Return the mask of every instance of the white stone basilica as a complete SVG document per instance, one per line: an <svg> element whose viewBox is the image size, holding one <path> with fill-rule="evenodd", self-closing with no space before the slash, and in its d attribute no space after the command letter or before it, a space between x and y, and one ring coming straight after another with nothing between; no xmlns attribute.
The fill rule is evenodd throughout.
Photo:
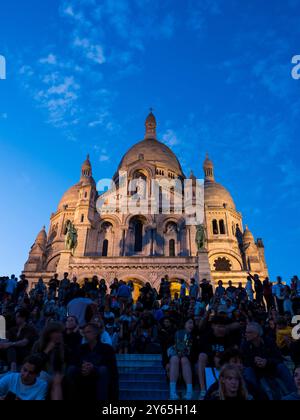
<svg viewBox="0 0 300 420"><path fill-rule="evenodd" d="M80 180L64 194L55 212L51 215L49 232L42 230L37 237L24 268L24 273L33 285L42 276L46 282L57 272L61 277L65 271L69 273L69 278L76 276L79 281L97 275L99 279L104 278L109 285L115 277L126 281L132 279L137 289L147 281L158 288L162 276L168 275L175 291L181 278L187 282L193 277L200 281L204 278L210 279L214 284L219 280L245 283L248 270L263 277L269 276L264 254L264 245L261 239L255 240L248 228L244 228L241 213L237 211L235 204L228 190L215 181L214 166L208 156L204 162L204 217L206 233L205 249L198 252L196 241L196 226L188 223L184 208L179 209L171 202L168 211L164 211L160 201L157 213L143 212L106 211L100 214L96 209L100 199L105 204L110 199L111 191L99 195L92 174L92 167L88 156L82 167ZM187 180L176 156L168 147L156 138L156 121L152 111L147 118L145 138L130 149L123 157L113 179L117 189L113 193L119 201L121 188L124 197L124 187L118 174L125 173L127 177L125 192L130 200L137 185L132 181L142 179L146 188L145 194L152 189L151 180L172 180L182 183ZM77 245L73 251L67 250L65 244L66 226L71 221L77 231ZM190 179L194 189L197 182L192 173ZM170 193L170 197L180 194L174 188Z"/></svg>

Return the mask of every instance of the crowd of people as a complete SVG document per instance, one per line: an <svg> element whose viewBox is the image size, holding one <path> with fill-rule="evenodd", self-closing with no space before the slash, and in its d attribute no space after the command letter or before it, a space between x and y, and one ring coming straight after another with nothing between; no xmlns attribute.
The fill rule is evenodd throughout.
<svg viewBox="0 0 300 420"><path fill-rule="evenodd" d="M115 279L110 285L96 276L80 284L75 277L70 280L66 272L61 280L56 274L46 285L42 278L30 291L28 281L24 275L0 278L0 313L6 320L6 337L0 340L0 399L43 400L75 400L82 399L96 401L119 400L119 382L116 354L162 354L162 362L170 388L170 400L178 400L184 388L182 398L189 400L196 398L202 400L272 400L277 399L300 400L300 341L293 337L293 318L300 314L300 280L295 275L288 287L279 276L276 283L271 283L268 278L263 281L256 275L249 274L246 285L219 282L215 290L207 279L203 279L199 284L193 278L188 285L182 279L179 292L173 295L168 275L163 278L157 291L149 282L140 288L137 301L133 299L134 283Z"/></svg>

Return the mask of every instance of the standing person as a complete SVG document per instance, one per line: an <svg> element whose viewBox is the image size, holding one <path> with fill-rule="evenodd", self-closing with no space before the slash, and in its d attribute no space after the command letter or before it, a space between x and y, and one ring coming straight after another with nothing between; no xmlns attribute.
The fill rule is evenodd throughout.
<svg viewBox="0 0 300 420"><path fill-rule="evenodd" d="M23 273L20 277L20 281L17 282L16 294L16 298L23 297L28 289L29 283L24 274Z"/></svg>
<svg viewBox="0 0 300 420"><path fill-rule="evenodd" d="M124 307L129 303L131 303L132 297L132 292L131 288L125 283L126 282L120 281L118 290L117 291L117 298L120 306L120 310L123 311Z"/></svg>
<svg viewBox="0 0 300 420"><path fill-rule="evenodd" d="M34 290L36 294L41 294L43 297L44 299L47 294L47 288L43 280L44 279L40 277L38 281L37 285L36 285Z"/></svg>
<svg viewBox="0 0 300 420"><path fill-rule="evenodd" d="M246 289L249 301L252 302L253 302L254 298L254 292L252 282L252 280L250 276L247 277Z"/></svg>
<svg viewBox="0 0 300 420"><path fill-rule="evenodd" d="M233 301L235 301L236 295L237 290L235 286L234 287L232 281L229 281L228 284L228 288L227 286L226 293L227 297Z"/></svg>
<svg viewBox="0 0 300 420"><path fill-rule="evenodd" d="M74 276L71 283L70 284L68 296L68 300L70 300L74 298L77 293L80 289L80 285L78 283L77 277Z"/></svg>
<svg viewBox="0 0 300 420"><path fill-rule="evenodd" d="M275 285L274 284L272 289L277 305L279 314L282 315L284 314L284 299L285 297L284 286L282 282L282 278L281 277L277 277L277 282Z"/></svg>
<svg viewBox="0 0 300 420"><path fill-rule="evenodd" d="M226 292L226 290L223 285L223 281L221 279L219 282L218 280L218 285L215 291L215 299L222 299L224 296Z"/></svg>
<svg viewBox="0 0 300 420"><path fill-rule="evenodd" d="M112 297L116 297L117 296L117 292L119 287L119 282L117 278L114 278L113 282L110 287L110 294Z"/></svg>
<svg viewBox="0 0 300 420"><path fill-rule="evenodd" d="M51 294L52 298L56 298L56 294L59 287L59 285L58 274L55 274L53 278L51 278L48 284L49 290L49 291Z"/></svg>
<svg viewBox="0 0 300 420"><path fill-rule="evenodd" d="M191 299L192 298L197 299L199 294L199 287L194 278L193 279L192 277L189 291L189 295Z"/></svg>
<svg viewBox="0 0 300 420"><path fill-rule="evenodd" d="M61 280L59 289L59 293L58 298L59 296L59 301L66 302L66 298L69 291L70 285L70 280L68 279L68 275L70 275L66 272L65 271L63 279Z"/></svg>
<svg viewBox="0 0 300 420"><path fill-rule="evenodd" d="M213 288L209 281L207 279L203 279L201 285L200 284L201 293L201 297L206 306L210 303L213 297Z"/></svg>
<svg viewBox="0 0 300 420"><path fill-rule="evenodd" d="M294 316L293 305L291 298L291 289L290 287L286 285L284 288L284 294L283 309L284 313L289 313L293 316Z"/></svg>
<svg viewBox="0 0 300 420"><path fill-rule="evenodd" d="M171 284L169 280L169 276L167 275L165 275L165 296L170 299L171 297Z"/></svg>
<svg viewBox="0 0 300 420"><path fill-rule="evenodd" d="M256 295L256 300L259 305L264 305L263 298L263 285L258 275L256 273L253 277L250 272L248 272L249 276L253 279L254 283L254 287Z"/></svg>
<svg viewBox="0 0 300 420"><path fill-rule="evenodd" d="M238 303L241 303L247 301L247 294L246 290L243 286L242 283L239 283L236 292L236 296Z"/></svg>
<svg viewBox="0 0 300 420"><path fill-rule="evenodd" d="M267 307L267 311L268 311L273 307L274 303L274 301L272 291L272 284L269 279L268 276L263 282L263 294Z"/></svg>
<svg viewBox="0 0 300 420"><path fill-rule="evenodd" d="M100 308L103 308L105 305L105 299L107 292L107 287L105 279L101 279L99 285L99 298Z"/></svg>
<svg viewBox="0 0 300 420"><path fill-rule="evenodd" d="M180 283L181 283L180 292L180 303L182 304L184 301L186 297L187 292L187 288L184 280L181 280Z"/></svg>
<svg viewBox="0 0 300 420"><path fill-rule="evenodd" d="M13 296L15 292L17 285L17 281L14 274L13 274L7 281L5 285L5 293L8 295Z"/></svg>

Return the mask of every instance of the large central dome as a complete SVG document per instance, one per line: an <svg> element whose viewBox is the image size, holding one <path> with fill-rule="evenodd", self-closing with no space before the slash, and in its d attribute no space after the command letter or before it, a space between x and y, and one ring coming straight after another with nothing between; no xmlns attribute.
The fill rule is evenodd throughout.
<svg viewBox="0 0 300 420"><path fill-rule="evenodd" d="M145 123L146 131L144 140L143 140L131 147L127 153L123 157L119 165L116 176L120 170L124 171L128 171L129 167L138 161L142 161L147 162L161 169L172 172L176 177L184 177L184 175L180 164L176 156L169 147L157 140L156 133L156 129L157 125L155 117L151 111L147 118Z"/></svg>
<svg viewBox="0 0 300 420"><path fill-rule="evenodd" d="M126 170L132 164L139 160L143 160L151 163L157 166L161 166L170 170L177 174L179 176L184 176L181 166L177 158L170 148L164 144L155 139L146 139L132 146L121 160L118 170Z"/></svg>

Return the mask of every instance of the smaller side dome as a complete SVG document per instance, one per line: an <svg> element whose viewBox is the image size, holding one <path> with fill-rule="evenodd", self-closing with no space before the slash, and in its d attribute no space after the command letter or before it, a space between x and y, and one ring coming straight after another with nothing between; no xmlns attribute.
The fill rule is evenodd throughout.
<svg viewBox="0 0 300 420"><path fill-rule="evenodd" d="M254 243L255 241L254 242L254 237L252 233L249 229L247 225L246 227L243 234L243 242L246 243Z"/></svg>
<svg viewBox="0 0 300 420"><path fill-rule="evenodd" d="M36 245L40 245L43 249L46 245L47 241L47 237L46 230L45 226L44 226L37 236L35 242Z"/></svg>

